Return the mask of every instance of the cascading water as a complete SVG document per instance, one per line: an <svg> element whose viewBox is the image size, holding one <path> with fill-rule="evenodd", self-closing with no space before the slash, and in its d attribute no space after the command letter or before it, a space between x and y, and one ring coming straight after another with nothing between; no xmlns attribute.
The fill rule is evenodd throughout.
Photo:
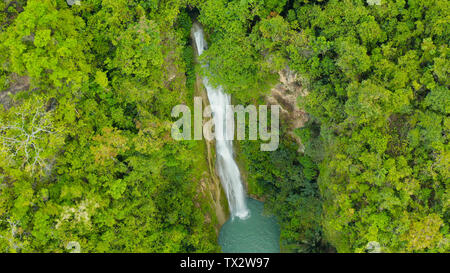
<svg viewBox="0 0 450 273"><path fill-rule="evenodd" d="M234 122L227 122L226 107L231 104L231 98L229 94L226 94L221 86L215 88L209 84L208 78L205 76L203 79L203 83L207 91L207 95L211 106L215 128L216 152L216 157L218 174L226 194L230 210L232 217L236 216L242 219L249 217L249 211L246 202L246 195L242 183L239 169L233 157L233 145L229 137L225 137L234 131ZM193 34L199 57L207 47L207 45L202 27L198 24L194 22L193 29Z"/></svg>

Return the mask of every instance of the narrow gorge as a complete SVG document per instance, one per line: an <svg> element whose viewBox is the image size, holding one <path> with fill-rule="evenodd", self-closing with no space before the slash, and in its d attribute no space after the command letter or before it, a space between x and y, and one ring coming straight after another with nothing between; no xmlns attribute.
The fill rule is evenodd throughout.
<svg viewBox="0 0 450 273"><path fill-rule="evenodd" d="M205 76L202 79L212 111L215 128L216 170L222 186L226 194L231 217L222 227L219 236L219 242L223 252L279 252L279 227L275 218L270 216L263 215L263 203L247 197L239 169L235 161L234 156L233 143L230 139L230 132L234 133L234 122L227 122L226 107L231 104L231 96L225 92L221 86L215 87L209 84L209 79ZM196 22L192 28L192 37L194 41L198 57L207 49L207 44L202 26ZM202 64L204 68L207 68L208 64Z"/></svg>

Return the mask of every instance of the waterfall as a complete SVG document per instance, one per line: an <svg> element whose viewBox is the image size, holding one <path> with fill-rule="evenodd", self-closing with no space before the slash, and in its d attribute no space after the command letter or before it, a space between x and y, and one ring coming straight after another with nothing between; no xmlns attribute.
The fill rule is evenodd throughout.
<svg viewBox="0 0 450 273"><path fill-rule="evenodd" d="M232 140L228 137L234 130L234 122L227 122L226 107L231 104L231 96L225 93L220 85L216 89L209 84L208 78L205 76L203 79L203 85L205 86L213 115L213 119L215 127L216 153L216 165L221 182L226 194L230 210L232 217L236 216L242 219L248 217L249 213L246 202L246 194L242 184L240 172L233 156L233 147ZM207 47L207 45L202 27L198 24L194 22L193 29L193 34L199 57Z"/></svg>

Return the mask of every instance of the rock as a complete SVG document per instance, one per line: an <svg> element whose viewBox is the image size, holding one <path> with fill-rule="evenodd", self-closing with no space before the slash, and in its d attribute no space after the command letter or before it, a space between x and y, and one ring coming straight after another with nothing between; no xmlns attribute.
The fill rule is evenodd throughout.
<svg viewBox="0 0 450 273"><path fill-rule="evenodd" d="M380 243L375 241L370 241L366 246L366 250L370 253L380 253L382 252L381 249Z"/></svg>
<svg viewBox="0 0 450 273"><path fill-rule="evenodd" d="M299 152L304 152L304 147L299 137L294 132L295 129L303 127L308 120L308 115L304 110L299 108L297 102L297 98L300 96L305 96L309 93L301 84L301 80L298 75L287 67L279 72L279 83L271 89L270 95L266 97L267 103L271 105L280 105L280 115L283 120L287 122L289 129L288 134L299 144Z"/></svg>
<svg viewBox="0 0 450 273"><path fill-rule="evenodd" d="M4 90L0 90L0 110L1 108L1 104L5 110L7 110L13 106L13 103L12 96L17 93L21 91L28 90L30 87L30 78L27 76L20 76L14 73L12 73L9 78L10 83L10 87L8 89Z"/></svg>
<svg viewBox="0 0 450 273"><path fill-rule="evenodd" d="M67 4L70 6L77 5L81 5L81 0L66 0Z"/></svg>
<svg viewBox="0 0 450 273"><path fill-rule="evenodd" d="M371 6L376 5L381 5L381 0L367 0L367 2L366 0L367 4Z"/></svg>

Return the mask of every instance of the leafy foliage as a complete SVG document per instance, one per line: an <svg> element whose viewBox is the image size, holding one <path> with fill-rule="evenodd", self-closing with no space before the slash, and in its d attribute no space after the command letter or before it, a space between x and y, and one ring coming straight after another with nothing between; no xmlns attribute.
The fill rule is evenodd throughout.
<svg viewBox="0 0 450 273"><path fill-rule="evenodd" d="M301 102L305 109L315 117L321 125L320 137L326 153L323 160L319 160L319 183L324 202L324 216L323 225L327 239L340 251L364 251L369 241L379 242L383 251L427 251L432 252L449 250L448 237L449 218L448 205L448 113L445 109L448 96L448 70L443 75L437 67L440 63L448 63L448 29L442 25L450 19L447 1L383 1L381 5L366 6L362 1L329 1L325 4L299 3L293 7L300 26L312 42L313 55L308 59L294 58L290 60L291 67L310 77L312 93ZM422 232L418 232L418 226L428 225Z"/></svg>
<svg viewBox="0 0 450 273"><path fill-rule="evenodd" d="M201 177L193 171L194 161L189 152L200 143L176 142L169 135L171 123L170 112L172 106L182 101L187 94L184 77L174 77L165 71L178 71L183 76L185 68L182 57L182 31L175 21L161 20L144 10L151 7L131 1L83 1L83 5L70 7L63 1L35 1L31 0L1 35L1 47L6 49L4 68L6 72L30 76L34 86L15 95L14 107L0 113L0 252L67 252L70 241L79 243L82 252L218 252L214 225L216 220L206 198L198 190ZM162 4L157 9L179 9L175 6ZM205 220L208 214L210 221Z"/></svg>
<svg viewBox="0 0 450 273"><path fill-rule="evenodd" d="M260 152L260 142L246 141L241 144L241 151L245 167L249 171L248 180L250 194L255 194L266 197L265 202L265 208L269 214L277 215L281 228L281 243L283 251L296 252L320 252L326 247L326 242L322 240L322 230L320 225L321 205L318 187L315 179L317 166L306 156L298 156L295 145L283 142L276 151L269 153Z"/></svg>
<svg viewBox="0 0 450 273"><path fill-rule="evenodd" d="M300 154L287 136L276 152L262 153L257 142L241 142L241 155L247 172L250 192L266 198L266 209L278 216L282 229L283 251L328 251L329 243L341 252L366 252L369 246L378 245L384 252L449 252L449 241L449 99L449 6L446 0L401 0L389 1L337 0L298 1L274 0L185 0L179 1L83 0L81 5L68 6L65 0L1 1L0 11L0 91L0 103L7 99L13 101L0 112L0 252L64 252L70 242L78 242L84 252L218 252L214 213L199 190L202 170L192 151L202 151L202 143L173 141L169 135L171 122L170 111L175 104L191 102L197 71L207 74L213 84L221 84L239 102L262 102L270 87L277 79L277 72L287 66L299 74L310 95L298 99L311 118L306 127L296 130L306 149ZM208 69L194 67L193 49L188 42L193 17L205 26L210 47L200 59L208 65ZM14 82L18 78L29 80L31 85Z"/></svg>
<svg viewBox="0 0 450 273"><path fill-rule="evenodd" d="M241 101L251 101L268 92L261 83L268 81L273 73L287 65L300 74L311 93L300 100L300 105L311 115L312 123L297 132L304 142L305 154L295 161L284 159L284 166L270 165L272 154L259 161L255 150L243 149L244 156L248 158L249 186L251 192L266 196L269 200L278 198L281 193L263 185L280 182L293 195L287 175L273 177L272 173L288 172L300 162L307 166L318 164L317 182L322 200L322 214L307 210L308 205L299 202L296 209L281 200L268 208L279 206L275 213L281 215L302 209L302 216L311 215L310 221L320 221L325 239L342 252L364 252L371 241L379 243L383 252L449 252L449 218L448 125L449 71L448 66L449 22L450 14L447 1L380 1L380 5L367 1L280 1L278 6L273 6L267 1L227 1L211 0L201 3L199 19L209 30L212 46L206 53L211 77L221 83ZM303 179L315 177L316 171L309 167L303 169ZM256 187L254 181L265 178L270 182L258 182L262 188ZM287 229L286 221L281 219L282 229ZM296 236L299 243L301 239L304 233ZM296 227L305 227L304 223L297 223Z"/></svg>

